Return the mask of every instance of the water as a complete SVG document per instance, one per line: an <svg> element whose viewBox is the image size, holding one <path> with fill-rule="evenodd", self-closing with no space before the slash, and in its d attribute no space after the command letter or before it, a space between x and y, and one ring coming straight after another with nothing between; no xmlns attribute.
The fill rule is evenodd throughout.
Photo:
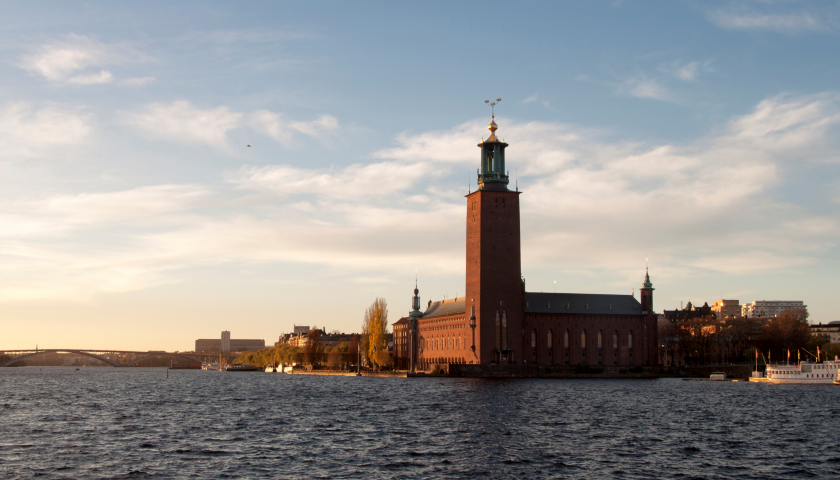
<svg viewBox="0 0 840 480"><path fill-rule="evenodd" d="M422 379L297 376L279 374L170 371L167 380L166 369L27 367L0 369L0 478L516 478L840 478L840 388L829 386L791 386L722 382L687 382L676 379L651 380L480 380L437 378Z"/></svg>

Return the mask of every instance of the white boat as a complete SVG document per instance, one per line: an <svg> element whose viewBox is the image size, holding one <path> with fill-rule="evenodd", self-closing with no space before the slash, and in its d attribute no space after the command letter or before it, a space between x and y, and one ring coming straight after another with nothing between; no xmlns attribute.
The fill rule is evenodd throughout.
<svg viewBox="0 0 840 480"><path fill-rule="evenodd" d="M840 373L840 361L835 360L817 363L803 362L798 365L768 365L766 371L766 377L770 383L783 384L828 384L837 383Z"/></svg>

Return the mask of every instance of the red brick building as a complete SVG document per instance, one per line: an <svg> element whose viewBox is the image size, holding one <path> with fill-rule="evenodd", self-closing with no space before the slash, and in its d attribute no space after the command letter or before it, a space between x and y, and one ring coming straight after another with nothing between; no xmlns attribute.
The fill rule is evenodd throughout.
<svg viewBox="0 0 840 480"><path fill-rule="evenodd" d="M617 295L527 292L521 270L519 190L510 191L505 159L507 144L496 137L497 124L490 122L490 138L477 145L481 150L481 167L477 177L478 190L467 195L466 242L466 297L428 303L426 311L420 312L419 290L415 287L412 310L407 321L409 339L407 349L403 354L411 367L412 357L418 369L425 370L448 364L511 364L576 365L584 362L592 365L615 366L658 365L657 326L652 303L652 285L647 274L640 292L641 303L631 295Z"/></svg>

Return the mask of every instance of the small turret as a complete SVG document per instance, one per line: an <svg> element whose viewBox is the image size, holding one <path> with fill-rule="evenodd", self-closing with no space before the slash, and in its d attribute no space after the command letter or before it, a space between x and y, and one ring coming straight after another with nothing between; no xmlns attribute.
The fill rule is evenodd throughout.
<svg viewBox="0 0 840 480"><path fill-rule="evenodd" d="M640 290L641 304L642 313L652 314L653 310L652 293L654 289L650 280L648 269L646 266L646 272L644 281L643 286Z"/></svg>

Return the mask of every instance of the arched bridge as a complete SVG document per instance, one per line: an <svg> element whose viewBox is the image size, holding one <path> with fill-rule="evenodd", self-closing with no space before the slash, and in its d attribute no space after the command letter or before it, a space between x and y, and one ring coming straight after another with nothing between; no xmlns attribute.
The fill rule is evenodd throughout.
<svg viewBox="0 0 840 480"><path fill-rule="evenodd" d="M183 359L193 364L200 364L204 361L218 361L220 354L190 353L155 351L147 351L143 352L137 351L98 350L76 349L38 349L36 350L12 350L0 351L0 366L9 367L22 360L46 354L71 354L85 356L95 359L114 367L127 367L136 366L148 359L164 357L173 357ZM228 361L232 361L237 355L233 354L223 354L222 357Z"/></svg>

